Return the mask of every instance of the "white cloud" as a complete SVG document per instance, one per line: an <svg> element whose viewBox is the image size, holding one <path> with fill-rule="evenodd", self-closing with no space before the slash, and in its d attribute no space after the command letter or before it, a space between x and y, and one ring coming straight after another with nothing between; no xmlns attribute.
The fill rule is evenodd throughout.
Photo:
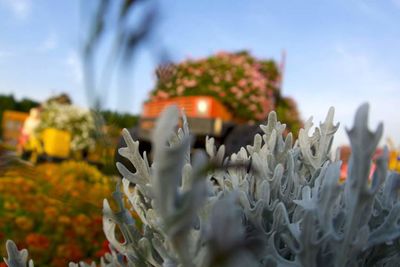
<svg viewBox="0 0 400 267"><path fill-rule="evenodd" d="M82 84L83 80L83 70L82 63L77 53L75 52L70 52L67 57L65 61L65 63L69 70L69 74L70 76L76 84Z"/></svg>
<svg viewBox="0 0 400 267"><path fill-rule="evenodd" d="M39 50L42 51L49 51L55 49L58 45L57 37L54 33L50 33L46 38L39 46Z"/></svg>
<svg viewBox="0 0 400 267"><path fill-rule="evenodd" d="M0 3L7 7L8 8L12 11L16 18L21 19L26 19L30 15L32 8L32 0L0 0Z"/></svg>

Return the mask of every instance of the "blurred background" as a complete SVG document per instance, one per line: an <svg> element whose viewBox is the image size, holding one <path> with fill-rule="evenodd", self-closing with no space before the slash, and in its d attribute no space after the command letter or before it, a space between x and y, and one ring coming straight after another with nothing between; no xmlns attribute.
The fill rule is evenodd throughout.
<svg viewBox="0 0 400 267"><path fill-rule="evenodd" d="M357 106L366 101L371 104L371 125L375 127L379 120L385 123L385 138L390 137L399 143L400 130L399 115L397 110L400 88L400 53L397 48L400 42L400 3L396 0L377 1L373 0L297 1L201 1L136 1L138 8L131 14L130 23L135 26L156 6L151 32L136 48L130 67L116 69L110 81L106 81L108 94L100 96L102 107L109 110L139 114L143 103L148 97L155 84L154 68L164 60L179 62L188 58L196 59L209 56L220 51L234 52L248 49L257 58L271 58L279 61L283 50L286 54L282 91L296 100L302 118L307 119L313 115L315 123L321 121L331 105L336 108L336 120L342 124L335 140L336 145L347 144L344 126L350 126L352 117ZM28 98L40 102L61 93L67 93L76 105L89 107L95 94L86 95L85 91L82 51L98 2L92 1L0 0L1 27L0 32L0 94L13 94L16 99ZM105 30L94 65L100 69L104 67L107 55L112 48L118 16L117 3L110 3L114 8L106 19Z"/></svg>
<svg viewBox="0 0 400 267"><path fill-rule="evenodd" d="M400 49L400 0L382 0L237 1L129 0L51 1L47 0L0 0L0 175L0 247L6 239L14 239L19 247L28 249L40 266L64 266L69 261L89 260L101 256L108 250L101 226L101 200L109 196L118 175L114 162L116 148L124 143L119 136L122 128L128 128L135 139L141 140L141 151L149 150L149 133L162 108L173 102L185 107L191 129L197 137L196 144L201 147L205 135L215 136L217 142L226 144L230 153L244 144L258 131L257 123L264 122L270 110L276 110L279 118L296 137L299 130L312 115L315 126L323 121L330 107L335 107L335 122L341 122L331 150L340 147L343 164L341 178L346 179L348 157L351 152L345 130L351 127L356 108L364 102L370 103L370 127L375 130L379 122L384 122L384 132L377 155L382 153L382 146L387 145L390 151L389 168L400 171Z"/></svg>

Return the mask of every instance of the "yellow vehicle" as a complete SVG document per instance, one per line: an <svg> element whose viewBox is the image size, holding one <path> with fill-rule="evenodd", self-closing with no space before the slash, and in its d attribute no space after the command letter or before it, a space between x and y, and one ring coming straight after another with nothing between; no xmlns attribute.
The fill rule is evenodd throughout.
<svg viewBox="0 0 400 267"><path fill-rule="evenodd" d="M28 145L25 147L27 154L27 159L34 163L41 161L55 161L57 162L68 159L85 160L92 164L98 165L99 166L103 164L103 155L105 151L98 144L93 150L87 151L80 151L76 152L71 150L71 141L72 137L69 132L53 128L47 128L39 136L35 136L29 139Z"/></svg>
<svg viewBox="0 0 400 267"><path fill-rule="evenodd" d="M396 149L395 142L390 138L387 139L387 144L389 148L390 153L389 154L389 169L393 171L400 172L400 149Z"/></svg>
<svg viewBox="0 0 400 267"><path fill-rule="evenodd" d="M68 159L83 160L87 161L92 164L99 166L104 164L105 155L104 154L108 152L102 147L100 145L96 145L93 150L83 151L71 151L71 142L72 136L68 131L64 131L53 128L48 128L43 131L40 135L36 137L30 138L28 150L30 151L29 156L29 160L34 163L38 161L55 161L57 162Z"/></svg>
<svg viewBox="0 0 400 267"><path fill-rule="evenodd" d="M24 147L24 157L30 160L31 162L36 163L39 159L44 160L61 160L66 159L70 157L70 147L71 135L69 132L56 129L52 128L49 128L44 130L41 134L30 137L28 141Z"/></svg>
<svg viewBox="0 0 400 267"><path fill-rule="evenodd" d="M389 169L393 171L400 172L400 151L399 151L394 150L390 152L389 157Z"/></svg>

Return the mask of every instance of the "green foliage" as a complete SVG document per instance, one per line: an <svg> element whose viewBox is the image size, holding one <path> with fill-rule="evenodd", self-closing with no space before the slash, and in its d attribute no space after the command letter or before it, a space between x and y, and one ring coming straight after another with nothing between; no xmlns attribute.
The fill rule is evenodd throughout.
<svg viewBox="0 0 400 267"><path fill-rule="evenodd" d="M303 123L300 119L300 115L298 109L297 110L297 105L293 98L279 96L277 99L276 107L276 111L278 118L288 126L288 131L294 133L296 137L298 135L297 134L303 126Z"/></svg>
<svg viewBox="0 0 400 267"><path fill-rule="evenodd" d="M47 100L46 99L46 103L55 103L53 102L60 104L72 104L72 101L68 94L64 93L62 93L62 94L51 97Z"/></svg>
<svg viewBox="0 0 400 267"><path fill-rule="evenodd" d="M130 114L128 113L120 113L113 111L102 111L100 112L104 119L106 125L112 125L117 127L120 129L126 128L130 128L134 126L138 123L139 116Z"/></svg>

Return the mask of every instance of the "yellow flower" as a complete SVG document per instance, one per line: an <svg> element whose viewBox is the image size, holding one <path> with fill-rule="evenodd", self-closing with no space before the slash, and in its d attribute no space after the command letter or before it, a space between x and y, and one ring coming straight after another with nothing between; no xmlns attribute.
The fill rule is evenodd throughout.
<svg viewBox="0 0 400 267"><path fill-rule="evenodd" d="M17 203L8 201L5 201L4 206L5 209L10 210L14 210L18 207Z"/></svg>
<svg viewBox="0 0 400 267"><path fill-rule="evenodd" d="M62 215L58 218L58 222L62 224L66 224L67 225L71 223L71 219L67 216Z"/></svg>
<svg viewBox="0 0 400 267"><path fill-rule="evenodd" d="M57 209L53 207L46 207L44 211L46 219L52 219L56 217L58 213Z"/></svg>
<svg viewBox="0 0 400 267"><path fill-rule="evenodd" d="M86 227L77 225L74 225L74 229L76 233L80 236L82 236L86 234L87 234L88 230Z"/></svg>
<svg viewBox="0 0 400 267"><path fill-rule="evenodd" d="M90 220L86 215L82 214L80 214L77 216L76 217L75 221L77 224L86 225L90 223Z"/></svg>
<svg viewBox="0 0 400 267"><path fill-rule="evenodd" d="M71 192L71 196L73 197L77 197L81 194L80 193L79 191L75 191L75 190Z"/></svg>
<svg viewBox="0 0 400 267"><path fill-rule="evenodd" d="M32 229L34 224L32 220L25 216L20 216L15 219L15 222L18 227L23 230L28 231Z"/></svg>

